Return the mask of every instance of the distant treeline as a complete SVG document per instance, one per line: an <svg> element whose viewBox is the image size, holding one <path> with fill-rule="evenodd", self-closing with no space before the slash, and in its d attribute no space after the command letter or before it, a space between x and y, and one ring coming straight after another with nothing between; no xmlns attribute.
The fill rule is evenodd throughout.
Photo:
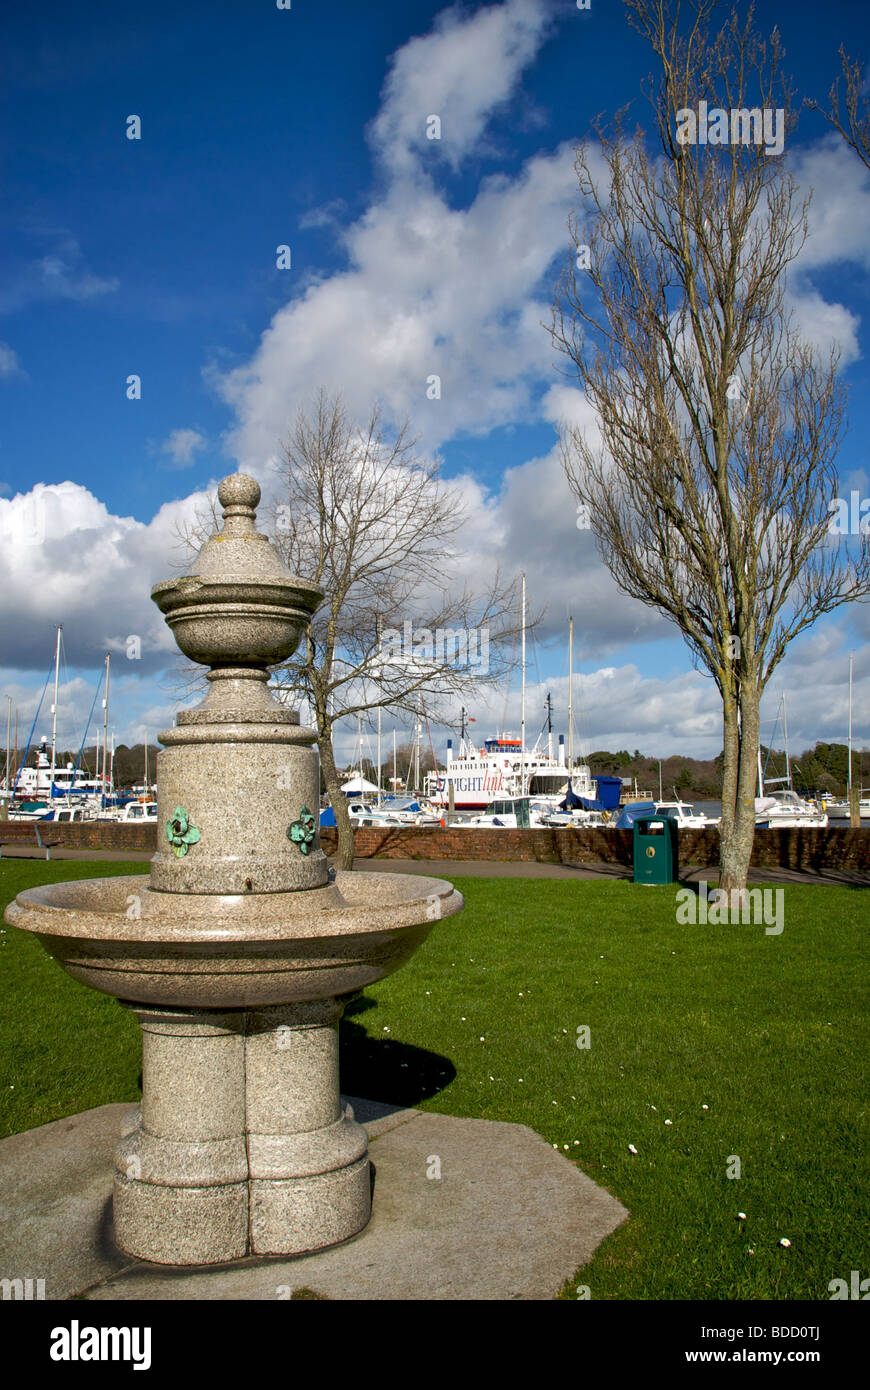
<svg viewBox="0 0 870 1390"><path fill-rule="evenodd" d="M824 791L844 794L847 781L848 749L847 744L819 742L812 748L788 757L793 786L798 791ZM704 799L717 799L721 796L723 757L722 752L709 762L675 754L661 760L662 791L667 799L675 788L681 795ZM659 782L659 761L640 752L596 750L587 759L594 774L606 773L637 781L638 789L652 791L657 797ZM772 750L762 745L762 765L766 782L786 775L786 759L784 750ZM870 785L870 749L853 750L853 782L859 786Z"/></svg>

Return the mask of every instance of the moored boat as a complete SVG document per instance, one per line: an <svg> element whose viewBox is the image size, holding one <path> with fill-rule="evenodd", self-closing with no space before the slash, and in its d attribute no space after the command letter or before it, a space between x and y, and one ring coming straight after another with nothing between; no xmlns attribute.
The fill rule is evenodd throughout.
<svg viewBox="0 0 870 1390"><path fill-rule="evenodd" d="M825 812L801 799L794 790L786 788L767 793L755 800L756 829L781 828L823 828L829 825L828 816Z"/></svg>

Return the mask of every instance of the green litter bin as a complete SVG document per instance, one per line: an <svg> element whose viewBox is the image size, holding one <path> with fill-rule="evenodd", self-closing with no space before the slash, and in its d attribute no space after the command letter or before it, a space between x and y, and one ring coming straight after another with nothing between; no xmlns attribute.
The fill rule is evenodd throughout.
<svg viewBox="0 0 870 1390"><path fill-rule="evenodd" d="M678 838L678 828L675 820L662 816L653 816L635 821L633 827L633 882L651 885L667 885L679 881Z"/></svg>

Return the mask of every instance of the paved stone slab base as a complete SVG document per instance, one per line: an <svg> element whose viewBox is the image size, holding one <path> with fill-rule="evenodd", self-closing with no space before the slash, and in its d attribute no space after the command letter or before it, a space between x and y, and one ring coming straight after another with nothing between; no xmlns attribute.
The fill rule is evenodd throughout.
<svg viewBox="0 0 870 1390"><path fill-rule="evenodd" d="M626 1209L526 1126L424 1113L352 1099L355 1116L368 1130L375 1179L372 1219L357 1237L338 1247L301 1257L250 1260L227 1266L179 1269L133 1261L114 1246L112 1218L113 1153L130 1112L129 1104L102 1107L0 1141L0 1278L44 1278L47 1299L83 1297L104 1300L282 1300L301 1288L333 1300L395 1300L550 1299L628 1215Z"/></svg>

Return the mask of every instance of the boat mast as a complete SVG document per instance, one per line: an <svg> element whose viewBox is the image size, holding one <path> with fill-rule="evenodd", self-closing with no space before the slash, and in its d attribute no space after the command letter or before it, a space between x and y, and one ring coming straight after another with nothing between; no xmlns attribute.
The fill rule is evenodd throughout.
<svg viewBox="0 0 870 1390"><path fill-rule="evenodd" d="M849 664L849 714L848 737L848 761L847 784L847 796L851 804L852 778L852 689L853 667L853 654L850 653Z"/></svg>
<svg viewBox="0 0 870 1390"><path fill-rule="evenodd" d="M59 668L59 662L61 639L62 625L58 625L57 630L55 667L54 700L52 711L53 720L52 725L52 739L50 772L49 799L50 805L54 790L55 771L56 761L56 738Z"/></svg>
<svg viewBox="0 0 870 1390"><path fill-rule="evenodd" d="M103 701L104 718L101 787L102 796L105 800L106 792L108 746L109 685L109 677L110 657L107 652L105 660L105 697Z"/></svg>
<svg viewBox="0 0 870 1390"><path fill-rule="evenodd" d="M148 776L148 752L147 733L144 738L144 790L146 799L149 793Z"/></svg>
<svg viewBox="0 0 870 1390"><path fill-rule="evenodd" d="M568 703L568 720L569 724L568 737L568 760L569 780L573 772L574 755L573 750L573 617L569 616L569 680Z"/></svg>
<svg viewBox="0 0 870 1390"><path fill-rule="evenodd" d="M5 788L7 795L7 803L11 785L10 774L11 732L12 698L11 695L7 695L7 722L6 745L5 776Z"/></svg>
<svg viewBox="0 0 870 1390"><path fill-rule="evenodd" d="M552 697L549 691L546 698L547 718L548 746L548 760L552 763L553 755L552 713Z"/></svg>
<svg viewBox="0 0 870 1390"><path fill-rule="evenodd" d="M525 758L526 694L526 577L523 571L522 576L521 622L521 765L520 794L525 796Z"/></svg>
<svg viewBox="0 0 870 1390"><path fill-rule="evenodd" d="M377 767L378 771L377 792L377 807L381 807L382 753L382 710L379 698L377 713ZM380 660L377 673L382 676L383 667L381 644L380 617L378 613L376 617L376 627L377 643ZM379 684L378 695L382 695L382 688Z"/></svg>
<svg viewBox="0 0 870 1390"><path fill-rule="evenodd" d="M397 731L394 727L393 734L393 777L392 781L393 785L392 789L394 796L398 790L397 763Z"/></svg>
<svg viewBox="0 0 870 1390"><path fill-rule="evenodd" d="M791 790L791 778L789 758L787 720L786 699L785 693L783 690L782 699L783 721L783 726L785 750L785 755L786 785Z"/></svg>

